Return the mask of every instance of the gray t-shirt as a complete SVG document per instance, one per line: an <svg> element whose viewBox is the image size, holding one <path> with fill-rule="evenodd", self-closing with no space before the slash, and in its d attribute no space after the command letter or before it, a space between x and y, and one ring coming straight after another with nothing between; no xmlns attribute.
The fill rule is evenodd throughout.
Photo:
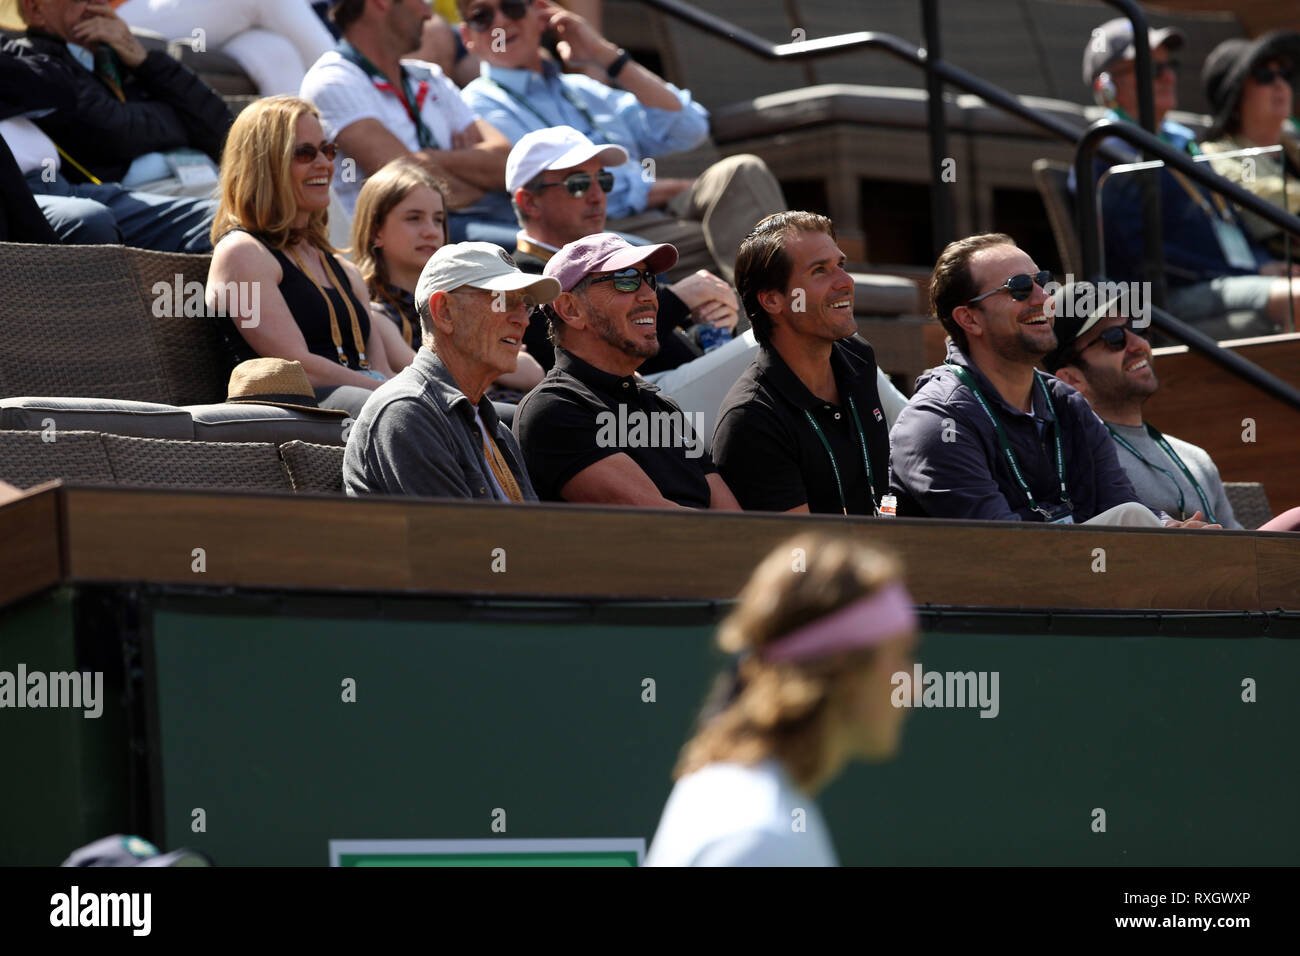
<svg viewBox="0 0 1300 956"><path fill-rule="evenodd" d="M1155 468L1145 464L1119 441L1115 442L1119 462L1127 474L1141 502L1151 508L1163 511L1175 518L1184 519L1198 510L1204 511L1200 496L1179 467L1149 434L1144 426L1135 427L1108 423L1110 427ZM1196 480L1209 503L1216 521L1226 529L1241 530L1243 526L1235 519L1216 466L1204 449L1167 434L1164 438ZM1179 490L1183 496L1183 514L1179 509Z"/></svg>

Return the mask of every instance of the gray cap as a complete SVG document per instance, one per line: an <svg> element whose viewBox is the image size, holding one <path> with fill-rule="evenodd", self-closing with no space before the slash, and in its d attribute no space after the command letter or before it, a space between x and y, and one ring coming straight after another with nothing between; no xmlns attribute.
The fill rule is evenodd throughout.
<svg viewBox="0 0 1300 956"><path fill-rule="evenodd" d="M428 322L428 301L432 293L451 290L467 286L490 291L510 291L530 290L539 304L551 302L561 293L560 283L555 278L522 272L509 254L499 246L489 242L469 241L442 246L426 263L416 284L415 303L422 320Z"/></svg>
<svg viewBox="0 0 1300 956"><path fill-rule="evenodd" d="M1083 82L1090 88L1098 76L1119 61L1132 61L1136 55L1133 40L1133 28L1130 20L1122 17L1108 21L1092 31L1083 55ZM1186 40L1183 32L1173 26L1159 29L1149 28L1149 46L1153 50L1162 45L1167 47L1171 52L1180 49Z"/></svg>

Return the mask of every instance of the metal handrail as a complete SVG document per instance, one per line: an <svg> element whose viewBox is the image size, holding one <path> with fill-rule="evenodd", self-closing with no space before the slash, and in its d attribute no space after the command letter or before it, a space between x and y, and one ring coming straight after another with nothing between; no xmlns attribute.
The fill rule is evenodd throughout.
<svg viewBox="0 0 1300 956"><path fill-rule="evenodd" d="M1095 278L1099 249L1091 160L1099 154L1114 164L1129 160L1101 140L1112 134L1160 158L1174 157L1174 164L1181 168L1182 157L1148 131L1131 124L1102 119L1084 131L1067 122L1027 107L1010 93L954 65L937 58L891 34L865 31L777 45L682 0L639 0L644 4L725 40L761 58L773 61L800 61L865 49L877 49L916 66L1061 139L1078 144L1075 163L1080 208L1094 209L1093 215L1078 217L1086 276ZM1160 309L1152 308L1157 326L1272 396L1300 409L1300 392L1236 354L1221 348L1215 341ZM1134 24L1140 113L1153 117L1149 40L1145 16L1132 0L1103 0L1125 12ZM1268 220L1300 235L1300 221L1227 181L1211 182L1211 175L1187 161L1193 179L1221 192Z"/></svg>
<svg viewBox="0 0 1300 956"><path fill-rule="evenodd" d="M1101 143L1111 137L1121 139L1157 157L1194 181L1295 235L1300 236L1300 219L1197 163L1189 156L1130 123L1102 119L1093 124L1079 141L1075 161L1078 209L1077 216L1081 237L1081 250L1084 278L1094 282L1100 279L1100 233L1097 204L1097 187L1093 175L1093 159ZM1157 328L1175 337L1222 367L1296 409L1300 409L1300 390L1260 368L1234 352L1223 348L1203 333L1161 309L1152 309L1152 319Z"/></svg>

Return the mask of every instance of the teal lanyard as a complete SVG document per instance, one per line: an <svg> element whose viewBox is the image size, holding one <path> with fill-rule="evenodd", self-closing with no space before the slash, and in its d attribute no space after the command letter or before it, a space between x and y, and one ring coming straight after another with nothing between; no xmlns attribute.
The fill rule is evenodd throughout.
<svg viewBox="0 0 1300 956"><path fill-rule="evenodd" d="M1150 424L1145 424L1146 432L1159 446L1175 466L1179 468L1196 492L1202 504L1202 513L1208 523L1217 523L1213 511L1203 490L1185 464L1168 443L1164 436ZM1150 469L1161 472L1172 481L1178 494L1179 519L1183 520L1187 518L1184 492L1173 474L1166 469L1149 461L1107 422L1106 426L1114 440Z"/></svg>
<svg viewBox="0 0 1300 956"><path fill-rule="evenodd" d="M415 128L420 148L441 148L433 134L424 123L421 116L422 104L412 92L409 85L410 77L405 68L399 64L401 91L393 88L384 74L366 57L346 40L341 40L337 49L340 55L362 69L381 90L393 92L402 103Z"/></svg>
<svg viewBox="0 0 1300 956"><path fill-rule="evenodd" d="M869 457L863 428L852 396L848 396L848 405L854 422L867 476L869 492L873 506L873 516L879 516L879 509L874 490L874 475ZM822 444L829 458L835 479L843 513L847 516L847 503L837 462L828 440L818 425L810 411L805 408L804 413L810 425Z"/></svg>
<svg viewBox="0 0 1300 956"><path fill-rule="evenodd" d="M561 96L585 119L592 131L599 134L600 141L607 144L617 144L616 140L596 122L593 116L569 90L557 79ZM557 125L568 125L563 123L558 124L544 116L540 111L514 91L491 78L486 78L487 82L499 89L520 105L529 111L546 127L551 127Z"/></svg>
<svg viewBox="0 0 1300 956"><path fill-rule="evenodd" d="M997 439L1014 477L1026 498L1031 509L1050 521L1051 513L1038 505L1022 473L1016 457L1008 441L1000 420L996 417L968 371L964 368L950 361L945 361L961 382L972 392L994 427ZM1060 490L1060 503L1073 510L1068 488L1061 437L1061 423L1055 412L1050 393L1040 373L1035 369L1034 374L1035 380L1040 387L1048 409L1055 420L1055 426L1053 430L1057 478Z"/></svg>

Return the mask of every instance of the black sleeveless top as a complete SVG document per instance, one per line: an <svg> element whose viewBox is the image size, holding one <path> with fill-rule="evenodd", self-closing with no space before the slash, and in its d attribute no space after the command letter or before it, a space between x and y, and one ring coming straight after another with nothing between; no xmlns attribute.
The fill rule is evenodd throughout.
<svg viewBox="0 0 1300 956"><path fill-rule="evenodd" d="M283 275L278 288L305 339L308 351L334 362L338 362L338 354L332 337L329 310L323 297L311 277L304 273L290 255L269 245L259 236L250 232L269 250L281 267ZM362 370L353 334L350 316L343 297L346 295L357 315L363 346L370 336L370 315L364 304L358 300L342 267L332 255L323 255L333 286L322 288L334 307L348 368L358 371ZM244 341L245 359L258 357Z"/></svg>

